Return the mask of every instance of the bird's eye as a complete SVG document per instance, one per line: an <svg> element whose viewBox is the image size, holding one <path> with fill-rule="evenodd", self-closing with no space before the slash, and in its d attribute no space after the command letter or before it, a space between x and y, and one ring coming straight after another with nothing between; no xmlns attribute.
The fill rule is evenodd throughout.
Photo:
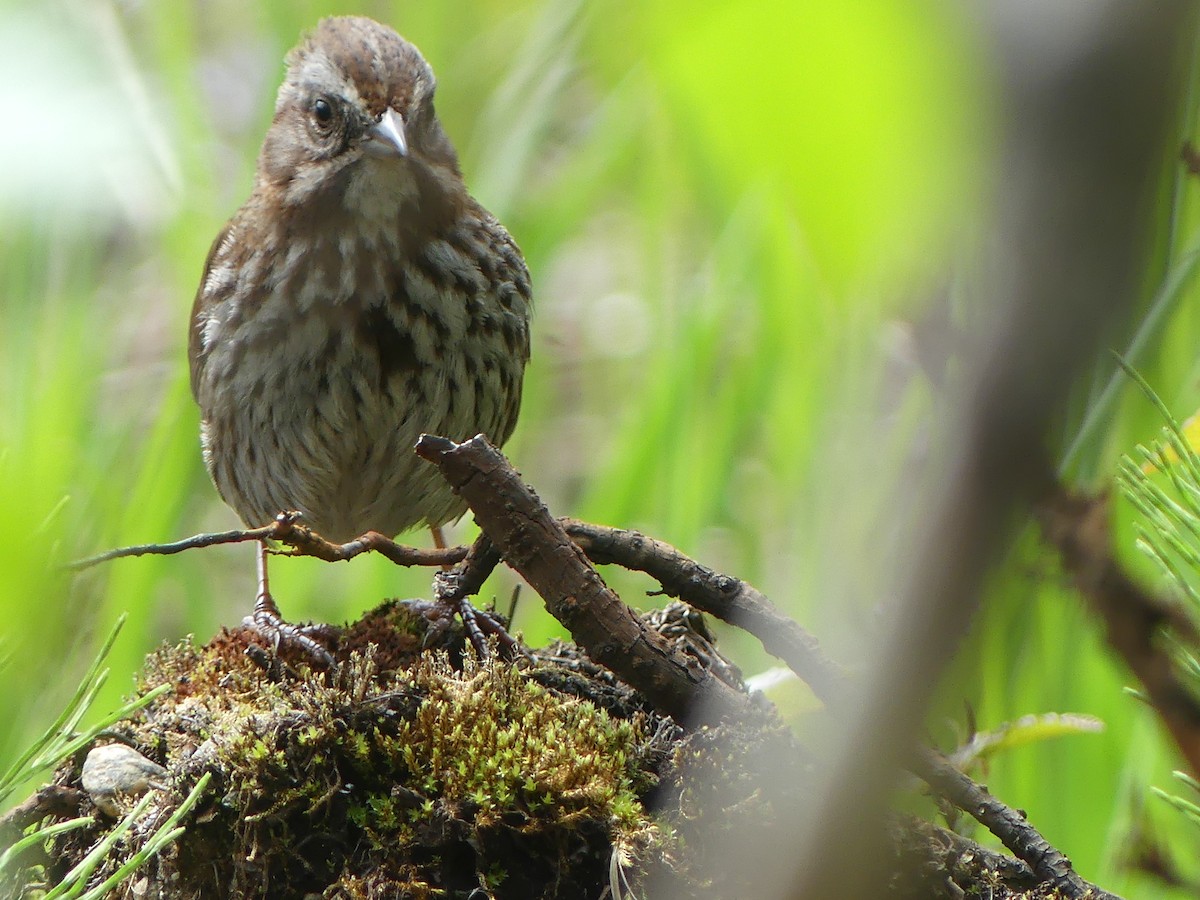
<svg viewBox="0 0 1200 900"><path fill-rule="evenodd" d="M317 124L322 127L327 127L332 123L334 116L334 110L332 105L326 98L320 97L315 99L312 105L312 113Z"/></svg>

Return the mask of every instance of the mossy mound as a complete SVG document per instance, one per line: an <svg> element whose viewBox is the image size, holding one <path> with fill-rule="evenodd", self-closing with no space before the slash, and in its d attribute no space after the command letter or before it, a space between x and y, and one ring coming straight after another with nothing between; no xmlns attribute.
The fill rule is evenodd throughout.
<svg viewBox="0 0 1200 900"><path fill-rule="evenodd" d="M387 603L347 627L327 630L337 666L317 674L284 651L282 657L247 630L225 631L202 648L186 641L148 656L140 688L170 687L110 736L129 748L90 748L90 777L83 753L63 765L11 829L45 835L9 871L0 893L33 900L65 880L100 893L102 883L129 862L140 867L105 896L124 898L418 898L618 900L635 897L749 898L793 875L786 848L820 774L810 756L760 695L739 720L681 728L571 644L555 643L519 663L478 661L432 604ZM1027 866L928 822L898 816L891 822L888 897L1047 896ZM719 655L701 618L680 603L644 615L650 626L732 686L744 690L739 671ZM90 854L97 866L68 880L66 876ZM144 849L171 832L157 855ZM816 717L805 724L815 734L822 726ZM195 788L197 805L182 805Z"/></svg>
<svg viewBox="0 0 1200 900"><path fill-rule="evenodd" d="M177 842L135 876L137 896L210 897L234 896L574 898L599 895L609 877L614 847L630 873L661 861L671 839L647 814L644 799L657 782L656 765L667 757L650 736L663 734L664 723L632 702L613 702L611 684L598 704L582 696L575 672L559 688L544 663L478 662L454 631L443 635L440 649L420 649L426 622L418 608L388 603L339 635L339 665L330 676L276 664L262 667L255 636L241 630L224 633L203 648L187 642L161 649L147 658L142 688L168 683L175 687L129 723L121 738L169 770L172 786L146 815L152 819L173 807L203 772L215 772L214 786ZM62 873L86 853L112 820L99 818L95 827L64 835L53 854ZM60 773L60 783L78 784L75 767ZM118 852L103 867L112 872L123 862Z"/></svg>

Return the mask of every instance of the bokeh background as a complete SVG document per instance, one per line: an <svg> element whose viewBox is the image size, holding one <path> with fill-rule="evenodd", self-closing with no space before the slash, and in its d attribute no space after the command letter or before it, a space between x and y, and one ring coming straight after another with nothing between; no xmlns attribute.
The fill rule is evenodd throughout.
<svg viewBox="0 0 1200 900"><path fill-rule="evenodd" d="M186 368L187 316L210 240L248 193L286 50L324 14L363 13L393 25L421 48L439 76L438 109L475 195L504 221L525 251L535 282L534 352L520 426L506 450L556 513L643 530L759 587L850 661L864 634L888 627L886 602L907 529L897 493L931 450L941 388L955 377L954 338L984 314L969 284L988 243L987 212L1003 188L992 167L1003 116L986 30L957 3L744 0L371 2L56 2L0 6L0 610L0 765L52 719L103 634L127 611L99 708L130 692L141 656L156 644L238 623L254 601L253 551L244 546L118 561L71 579L61 563L106 548L237 526L204 474ZM1186 896L1130 866L1148 846L1195 861L1200 831L1148 793L1177 765L1150 712L1122 690L1128 679L1032 529L991 580L985 609L944 686L928 729L944 741L972 719L985 729L1030 713L1075 711L1104 719L1106 731L1016 749L993 761L985 779L995 794L1023 810L1089 879L1136 896ZM1195 73L1181 69L1189 98L1163 162L1142 304L1166 314L1135 362L1178 414L1187 415L1197 400L1196 189L1175 159L1195 116ZM290 619L349 620L385 597L428 597L430 576L364 557L344 565L285 559L272 568L274 592ZM1074 479L1103 487L1118 455L1152 434L1159 422L1135 391L1098 403L1114 367L1106 362L1080 390L1061 435ZM515 623L532 645L562 634L526 590ZM722 646L751 674L771 665L753 640L722 630ZM652 605L647 580L613 571L609 578L631 603ZM517 580L500 572L483 593L505 609ZM1125 528L1122 552L1146 573ZM475 527L467 520L453 534L468 541Z"/></svg>

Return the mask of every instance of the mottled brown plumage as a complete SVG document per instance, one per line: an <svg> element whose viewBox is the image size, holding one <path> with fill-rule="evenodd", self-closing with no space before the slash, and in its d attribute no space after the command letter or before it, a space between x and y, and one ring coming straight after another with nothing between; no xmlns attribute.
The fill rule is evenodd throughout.
<svg viewBox="0 0 1200 900"><path fill-rule="evenodd" d="M461 440L482 432L500 444L515 426L529 344L530 284L522 256L505 229L466 192L453 149L433 113L433 73L415 48L390 29L365 18L326 19L288 58L288 71L260 157L254 192L213 244L193 309L189 347L193 392L202 410L204 457L219 492L248 525L262 525L283 510L300 510L308 523L327 538L343 541L371 529L390 535L422 522L439 526L464 511L435 470L412 455L411 447L422 431ZM379 128L384 116L399 117L406 148Z"/></svg>
<svg viewBox="0 0 1200 900"><path fill-rule="evenodd" d="M299 510L307 523L330 540L344 541L372 529L390 536L422 522L435 527L459 517L465 509L432 467L415 457L412 446L422 431L462 440L481 432L502 444L515 428L529 346L530 281L521 253L505 229L465 189L455 152L433 112L434 73L414 46L390 29L367 18L328 18L287 57L287 72L260 155L253 193L213 243L192 312L189 346L192 390L201 410L204 459L220 494L248 525L263 525L283 510Z"/></svg>

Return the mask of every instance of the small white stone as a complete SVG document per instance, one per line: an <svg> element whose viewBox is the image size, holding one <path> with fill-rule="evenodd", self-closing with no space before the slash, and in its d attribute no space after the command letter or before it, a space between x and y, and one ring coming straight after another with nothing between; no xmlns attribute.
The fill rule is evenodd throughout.
<svg viewBox="0 0 1200 900"><path fill-rule="evenodd" d="M107 814L116 817L123 813L121 798L138 798L152 787L160 787L168 771L125 744L114 743L94 747L88 754L82 767L81 780L82 785L98 808Z"/></svg>

